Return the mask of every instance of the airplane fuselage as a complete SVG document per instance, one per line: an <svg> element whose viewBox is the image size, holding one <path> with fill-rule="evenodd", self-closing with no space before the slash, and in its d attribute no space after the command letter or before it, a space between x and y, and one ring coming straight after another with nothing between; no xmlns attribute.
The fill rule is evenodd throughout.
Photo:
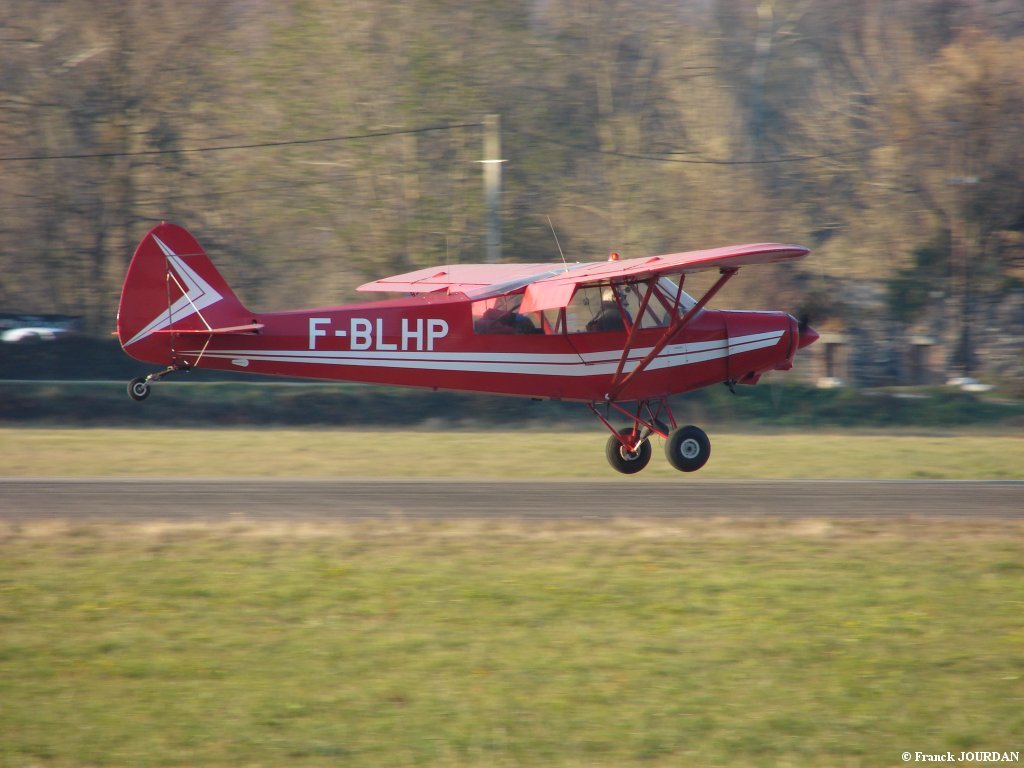
<svg viewBox="0 0 1024 768"><path fill-rule="evenodd" d="M415 297L312 310L252 315L253 323L263 325L258 331L213 336L162 334L127 349L139 359L165 364L170 350L176 361L192 367L271 375L468 391L589 402L604 400L611 376L619 369L628 335L627 331L482 334L475 330L469 302L464 298L429 294ZM663 397L726 381L753 383L765 371L789 368L799 342L795 319L784 313L704 310L673 338L619 398L644 399ZM621 371L628 373L661 339L665 328L638 328Z"/></svg>

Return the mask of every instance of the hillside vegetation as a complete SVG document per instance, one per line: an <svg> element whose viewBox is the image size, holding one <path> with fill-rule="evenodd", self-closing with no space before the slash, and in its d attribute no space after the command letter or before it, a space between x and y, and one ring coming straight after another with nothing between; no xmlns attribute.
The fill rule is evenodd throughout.
<svg viewBox="0 0 1024 768"><path fill-rule="evenodd" d="M721 301L810 311L820 324L858 310L856 287L884 300L879 321L910 328L936 314L952 359L968 348L957 328L991 319L989 310L1021 285L1024 232L1024 7L998 0L768 0L756 4L733 0L545 0L472 3L449 0L310 0L302 3L43 0L11 0L0 23L0 310L83 315L92 334L109 331L123 274L136 242L156 221L172 219L191 228L254 310L338 303L369 277L435 263L483 260L485 229L481 174L485 115L501 116L503 259L558 261L552 226L569 259L603 258L613 249L627 257L735 242L774 240L805 243L816 251L802 268L765 269L757 280L737 281Z"/></svg>

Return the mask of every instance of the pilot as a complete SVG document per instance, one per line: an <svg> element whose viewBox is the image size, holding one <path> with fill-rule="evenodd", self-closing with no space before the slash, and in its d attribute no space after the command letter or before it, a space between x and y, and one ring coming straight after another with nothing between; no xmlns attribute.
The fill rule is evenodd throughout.
<svg viewBox="0 0 1024 768"><path fill-rule="evenodd" d="M601 308L597 315L587 323L586 328L588 332L601 331L626 331L626 319L632 320L624 309L620 309L612 287L607 287L602 292Z"/></svg>

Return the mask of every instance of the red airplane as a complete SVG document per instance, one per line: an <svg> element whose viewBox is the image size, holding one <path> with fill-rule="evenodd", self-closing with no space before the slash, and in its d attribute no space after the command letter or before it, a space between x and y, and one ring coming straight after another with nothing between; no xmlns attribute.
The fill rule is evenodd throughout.
<svg viewBox="0 0 1024 768"><path fill-rule="evenodd" d="M800 259L809 251L796 245L752 244L634 259L562 264L465 264L428 268L367 283L358 290L404 294L401 298L301 311L254 313L243 306L193 236L178 225L162 223L147 234L136 249L122 289L116 328L122 347L132 358L166 367L129 383L128 394L139 402L149 396L151 384L174 372L202 368L252 373L467 391L583 402L610 431L605 453L613 469L630 475L643 469L651 458L651 435L666 438L666 458L678 469L688 473L703 467L711 453L706 432L693 425L678 426L666 398L713 384L755 384L764 372L791 369L795 353L819 337L808 325L783 312L723 311L704 308L740 267ZM719 279L696 301L682 289L687 273L718 269ZM629 426L612 426L613 413L625 418Z"/></svg>

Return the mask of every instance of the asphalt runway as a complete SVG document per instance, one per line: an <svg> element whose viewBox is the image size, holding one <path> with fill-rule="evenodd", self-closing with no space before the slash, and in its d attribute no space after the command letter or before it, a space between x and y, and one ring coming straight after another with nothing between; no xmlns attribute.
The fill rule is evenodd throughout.
<svg viewBox="0 0 1024 768"><path fill-rule="evenodd" d="M497 517L532 519L690 518L927 517L1024 519L1024 481L703 481L682 477L677 481L646 482L635 477L604 481L295 480L243 479L208 480L62 479L0 479L0 521L71 520L143 521L148 520L213 521L237 518L276 520L328 519L353 520L399 517L437 520Z"/></svg>

